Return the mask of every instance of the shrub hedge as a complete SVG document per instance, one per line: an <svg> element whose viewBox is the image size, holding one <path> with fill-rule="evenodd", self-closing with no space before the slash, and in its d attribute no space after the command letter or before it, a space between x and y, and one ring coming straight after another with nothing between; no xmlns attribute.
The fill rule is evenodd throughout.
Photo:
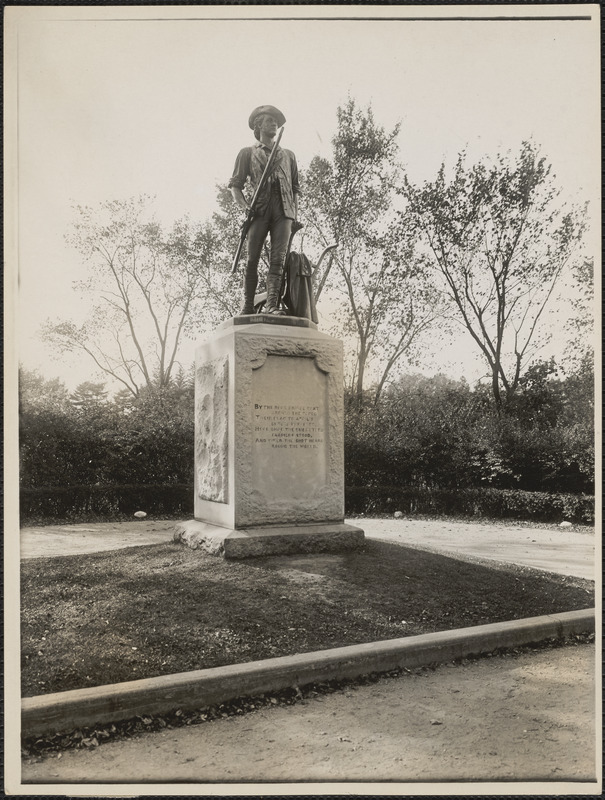
<svg viewBox="0 0 605 800"><path fill-rule="evenodd" d="M361 514L390 515L399 510L407 514L459 515L498 518L512 518L548 522L560 522L564 520L584 524L594 524L594 497L586 495L558 494L487 488L458 490L379 486L375 487L347 487L345 491L345 509L347 517ZM140 509L152 517L193 517L193 486L188 484L157 484L153 485L129 485L77 486L58 488L22 488L21 493L21 525L48 523L106 521L129 519Z"/></svg>
<svg viewBox="0 0 605 800"><path fill-rule="evenodd" d="M398 510L408 514L426 514L475 516L497 518L510 518L548 522L568 521L584 524L594 524L594 496L521 491L488 488L451 490L438 488L396 487L347 487L345 491L345 507L348 515L369 514L391 514Z"/></svg>
<svg viewBox="0 0 605 800"><path fill-rule="evenodd" d="M152 517L193 517L193 486L185 484L150 484L148 485L84 485L56 488L22 488L20 494L20 512L21 524L29 524L120 520L132 517L136 511L144 511Z"/></svg>

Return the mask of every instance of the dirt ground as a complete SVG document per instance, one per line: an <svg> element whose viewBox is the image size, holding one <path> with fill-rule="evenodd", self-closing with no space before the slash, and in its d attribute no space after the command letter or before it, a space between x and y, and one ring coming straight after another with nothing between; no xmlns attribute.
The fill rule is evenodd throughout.
<svg viewBox="0 0 605 800"><path fill-rule="evenodd" d="M420 671L315 697L288 707L276 705L243 715L106 743L89 750L70 751L42 759L29 759L23 762L23 783L161 783L189 782L350 781L444 782L461 781L594 781L596 776L595 711L595 645L578 645L440 666L433 671Z"/></svg>

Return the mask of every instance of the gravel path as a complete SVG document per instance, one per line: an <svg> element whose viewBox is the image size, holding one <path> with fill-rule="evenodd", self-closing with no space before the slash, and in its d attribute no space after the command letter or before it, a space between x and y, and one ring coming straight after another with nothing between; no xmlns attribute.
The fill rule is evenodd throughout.
<svg viewBox="0 0 605 800"><path fill-rule="evenodd" d="M593 528L576 526L566 529L521 522L514 525L501 522L472 522L448 520L432 520L408 518L399 520L365 519L351 520L351 523L364 529L367 536L443 553L457 557L511 563L591 580L595 580L595 537Z"/></svg>
<svg viewBox="0 0 605 800"><path fill-rule="evenodd" d="M576 526L570 529L525 523L480 522L445 519L419 519L415 518L393 519L360 518L347 521L364 529L366 536L449 554L458 558L482 559L511 563L593 580L595 576L595 538L593 529ZM171 541L175 524L175 520L160 520L35 527L21 528L21 558L31 558L78 554Z"/></svg>
<svg viewBox="0 0 605 800"><path fill-rule="evenodd" d="M104 744L89 750L71 750L50 758L23 761L22 781L29 783L126 783L317 781L417 781L428 782L475 781L594 781L596 774L594 645L583 644L438 667L343 690L285 707L279 705L195 726L164 730ZM193 784L185 793L195 794Z"/></svg>
<svg viewBox="0 0 605 800"><path fill-rule="evenodd" d="M21 528L21 559L83 554L171 541L176 520L160 520L158 521L146 521L42 526Z"/></svg>

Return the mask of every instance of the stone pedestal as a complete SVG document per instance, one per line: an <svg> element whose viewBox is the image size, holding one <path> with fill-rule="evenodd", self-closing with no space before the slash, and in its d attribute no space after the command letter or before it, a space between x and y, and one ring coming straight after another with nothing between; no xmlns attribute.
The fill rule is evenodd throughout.
<svg viewBox="0 0 605 800"><path fill-rule="evenodd" d="M363 530L344 524L344 439L342 342L318 331L313 323L302 318L251 315L228 320L196 351L195 422L195 519L178 525L174 538L230 558L289 552L339 551L360 546L364 539Z"/></svg>

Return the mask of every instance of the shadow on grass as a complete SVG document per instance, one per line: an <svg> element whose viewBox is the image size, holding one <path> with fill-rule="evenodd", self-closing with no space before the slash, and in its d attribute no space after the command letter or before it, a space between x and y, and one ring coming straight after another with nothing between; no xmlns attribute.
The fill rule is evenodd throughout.
<svg viewBox="0 0 605 800"><path fill-rule="evenodd" d="M520 568L493 568L373 539L357 552L335 555L277 556L230 562L172 543L87 555L25 561L22 566L22 690L27 696L360 643L589 607L594 604L591 582Z"/></svg>

